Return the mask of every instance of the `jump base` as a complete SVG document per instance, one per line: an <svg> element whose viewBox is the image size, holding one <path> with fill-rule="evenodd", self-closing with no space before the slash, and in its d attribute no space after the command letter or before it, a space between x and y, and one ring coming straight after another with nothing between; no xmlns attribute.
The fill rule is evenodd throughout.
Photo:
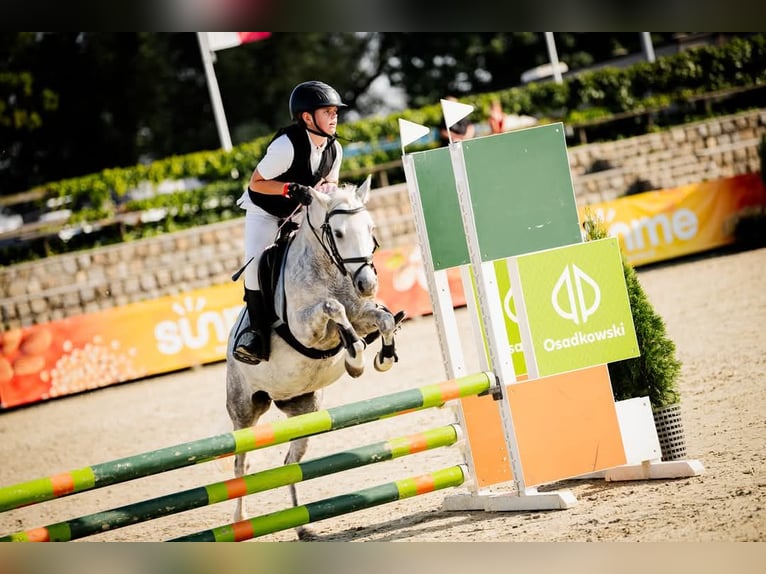
<svg viewBox="0 0 766 574"><path fill-rule="evenodd" d="M577 498L568 490L541 493L529 487L523 495L511 494L488 493L468 494L458 494L445 497L443 504L443 509L449 511L466 511L475 510L493 512L542 510L555 510L571 508L577 504Z"/></svg>
<svg viewBox="0 0 766 574"><path fill-rule="evenodd" d="M663 461L656 460L652 461L645 461L639 464L624 465L575 477L575 479L603 479L610 482L640 480L683 478L704 475L704 466L699 460L691 460Z"/></svg>

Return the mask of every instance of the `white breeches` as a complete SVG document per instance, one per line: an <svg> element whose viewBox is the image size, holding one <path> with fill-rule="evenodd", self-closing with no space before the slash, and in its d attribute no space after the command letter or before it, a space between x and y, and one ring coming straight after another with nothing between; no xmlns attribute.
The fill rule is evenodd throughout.
<svg viewBox="0 0 766 574"><path fill-rule="evenodd" d="M246 209L245 221L244 242L245 257L243 263L253 258L245 270L244 277L245 288L251 290L259 290L258 265L265 249L275 241L279 228L279 218L268 213L259 207L251 205ZM300 224L303 218L303 209L297 214L292 217L293 221Z"/></svg>

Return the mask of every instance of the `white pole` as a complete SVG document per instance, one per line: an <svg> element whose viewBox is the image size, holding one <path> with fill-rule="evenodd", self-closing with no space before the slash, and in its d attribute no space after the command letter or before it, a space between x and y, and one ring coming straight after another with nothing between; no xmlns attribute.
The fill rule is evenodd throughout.
<svg viewBox="0 0 766 574"><path fill-rule="evenodd" d="M640 34L645 55L648 62L654 62L656 58L655 59L655 55L651 38L651 34L648 32L641 32Z"/></svg>
<svg viewBox="0 0 766 574"><path fill-rule="evenodd" d="M202 58L214 113L221 146L226 151L232 150L232 145L221 98L220 92L215 73L213 64L212 53L209 46L206 32L197 32Z"/></svg>
<svg viewBox="0 0 766 574"><path fill-rule="evenodd" d="M544 32L549 56L553 70L553 76L556 83L562 83L562 76L559 67L559 62L554 38L552 32Z"/></svg>

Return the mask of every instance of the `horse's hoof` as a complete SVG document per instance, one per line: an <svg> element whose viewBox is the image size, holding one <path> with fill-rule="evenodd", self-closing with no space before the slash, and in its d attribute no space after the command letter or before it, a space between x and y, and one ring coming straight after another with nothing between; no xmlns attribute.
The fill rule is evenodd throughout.
<svg viewBox="0 0 766 574"><path fill-rule="evenodd" d="M389 370L393 365L395 361L391 358L382 358L381 353L377 353L374 358L373 365L376 371L380 372L384 372Z"/></svg>
<svg viewBox="0 0 766 574"><path fill-rule="evenodd" d="M363 340L359 339L351 346L347 348L345 363L346 370L349 375L354 378L361 376L364 370L364 365L363 352L366 346Z"/></svg>
<svg viewBox="0 0 766 574"><path fill-rule="evenodd" d="M353 378L357 378L361 376L364 371L364 366L358 366L352 365L347 360L345 364L346 372Z"/></svg>

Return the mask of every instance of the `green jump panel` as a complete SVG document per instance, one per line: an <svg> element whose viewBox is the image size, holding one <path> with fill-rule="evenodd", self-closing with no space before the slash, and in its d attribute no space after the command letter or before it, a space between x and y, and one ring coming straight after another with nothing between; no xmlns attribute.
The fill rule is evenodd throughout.
<svg viewBox="0 0 766 574"><path fill-rule="evenodd" d="M582 242L581 235L566 146L563 124L557 123L462 142L463 150L473 206L482 261L489 261Z"/></svg>
<svg viewBox="0 0 766 574"><path fill-rule="evenodd" d="M557 123L463 141L462 146L482 261L489 261L582 242L573 185L570 172L563 123ZM412 154L434 266L436 270L459 266L470 262L450 156L448 147Z"/></svg>
<svg viewBox="0 0 766 574"><path fill-rule="evenodd" d="M455 180L448 147L443 147L412 154L432 258L435 270L441 270L468 264L470 259L461 216Z"/></svg>

